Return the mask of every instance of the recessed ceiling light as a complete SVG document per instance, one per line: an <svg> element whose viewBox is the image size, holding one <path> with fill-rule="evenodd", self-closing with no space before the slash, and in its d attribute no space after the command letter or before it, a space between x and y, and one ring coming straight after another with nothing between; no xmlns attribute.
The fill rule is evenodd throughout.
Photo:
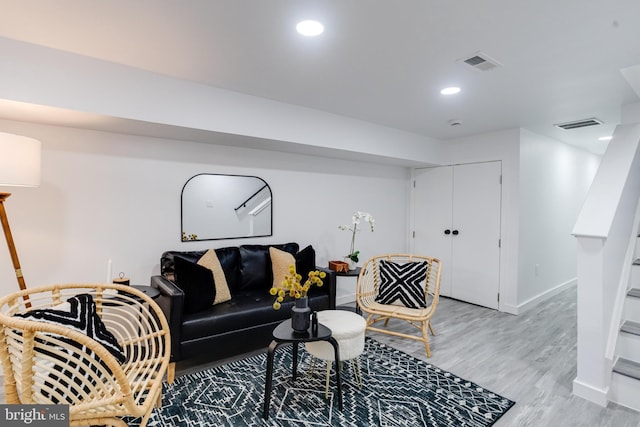
<svg viewBox="0 0 640 427"><path fill-rule="evenodd" d="M603 136L598 138L599 141L608 141L612 139L614 137L610 136Z"/></svg>
<svg viewBox="0 0 640 427"><path fill-rule="evenodd" d="M312 20L306 20L299 22L296 26L296 30L302 35L311 37L312 36L316 36L322 34L324 30L323 26L320 22Z"/></svg>
<svg viewBox="0 0 640 427"><path fill-rule="evenodd" d="M451 95L459 93L461 90L460 88L455 86L450 86L452 87L447 87L441 90L440 93L443 95Z"/></svg>

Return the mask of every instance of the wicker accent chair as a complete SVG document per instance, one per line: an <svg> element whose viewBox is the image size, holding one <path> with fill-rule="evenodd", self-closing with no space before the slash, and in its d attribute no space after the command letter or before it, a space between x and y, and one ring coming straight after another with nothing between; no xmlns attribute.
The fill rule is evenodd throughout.
<svg viewBox="0 0 640 427"><path fill-rule="evenodd" d="M6 404L69 404L70 426L101 425L127 426L122 417L142 417L140 425L145 426L155 405L161 403L163 377L167 370L170 354L169 327L160 307L150 298L139 290L128 286L111 284L61 284L29 289L8 295L0 299L0 356L4 377ZM93 314L90 329L97 330L101 322L112 335L109 339L115 338L121 348L117 358L100 340L105 334L95 339L78 330L42 319L34 320L35 310L65 310L73 312L67 299L82 294L90 294L79 298L95 302L95 311L89 310ZM32 318L19 317L15 314L31 316ZM93 307L88 302L84 307Z"/></svg>
<svg viewBox="0 0 640 427"><path fill-rule="evenodd" d="M416 340L423 342L426 350L427 357L431 357L431 351L429 345L427 328L435 336L430 320L436 311L439 299L441 271L441 263L439 259L424 256L407 254L387 254L373 257L367 260L361 269L356 288L356 301L359 307L366 315L367 331L373 331ZM380 294L380 286L382 282L380 273L382 260L402 265L412 262L426 262L426 277L415 282L419 287L419 299L424 298L425 308L410 308L399 302L382 303L377 301ZM384 321L385 328L387 327L390 319L398 319L406 321L421 331L421 336L412 335L388 329L384 329L373 326L378 322ZM403 278L399 278L397 282L399 286L405 287L407 282L402 282Z"/></svg>

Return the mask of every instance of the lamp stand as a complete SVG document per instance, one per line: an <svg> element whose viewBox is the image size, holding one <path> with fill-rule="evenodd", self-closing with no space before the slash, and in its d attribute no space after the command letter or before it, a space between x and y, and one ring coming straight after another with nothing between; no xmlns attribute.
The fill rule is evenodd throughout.
<svg viewBox="0 0 640 427"><path fill-rule="evenodd" d="M4 202L12 193L0 193L0 219L7 243L12 261L14 267L20 290L25 290L26 286L20 265L17 253L10 228L4 205Z"/></svg>

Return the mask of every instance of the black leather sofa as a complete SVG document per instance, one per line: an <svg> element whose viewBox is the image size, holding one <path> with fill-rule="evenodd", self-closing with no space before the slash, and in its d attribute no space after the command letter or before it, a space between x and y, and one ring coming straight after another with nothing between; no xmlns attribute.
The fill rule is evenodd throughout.
<svg viewBox="0 0 640 427"><path fill-rule="evenodd" d="M315 266L315 251L309 246L300 252L297 242L278 245L247 245L215 249L231 293L231 300L210 306L194 313L184 312L185 292L175 284L175 257L180 257L196 263L207 251L168 251L163 253L161 259L161 275L151 277L151 286L159 290L160 295L156 300L166 316L170 327L172 347L169 380L173 381L175 362L196 357L205 357L212 361L266 347L272 339L272 331L281 322L290 317L293 301L287 298L278 311L272 308L274 297L268 293L273 283L269 246L291 253L296 257L297 271L305 277L308 269L318 269L327 273L322 287L313 287L308 293L311 310L335 309L336 289L336 279L333 271Z"/></svg>

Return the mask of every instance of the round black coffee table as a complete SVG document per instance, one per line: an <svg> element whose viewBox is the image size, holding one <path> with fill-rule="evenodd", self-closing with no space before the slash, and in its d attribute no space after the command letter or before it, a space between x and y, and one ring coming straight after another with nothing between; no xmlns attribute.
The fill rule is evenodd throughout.
<svg viewBox="0 0 640 427"><path fill-rule="evenodd" d="M298 344L301 343L319 341L327 341L334 347L336 380L337 385L339 409L342 410L343 406L340 373L339 348L337 341L331 335L331 330L323 325L317 324L317 331L313 331L311 326L306 333L301 334L294 332L291 326L291 320L288 319L279 324L273 331L273 340L269 346L268 351L266 380L265 383L265 393L263 413L263 418L268 420L270 398L272 387L273 359L275 351L280 345L290 343L292 344L292 357L293 361L292 374L292 380L296 381L298 358Z"/></svg>

